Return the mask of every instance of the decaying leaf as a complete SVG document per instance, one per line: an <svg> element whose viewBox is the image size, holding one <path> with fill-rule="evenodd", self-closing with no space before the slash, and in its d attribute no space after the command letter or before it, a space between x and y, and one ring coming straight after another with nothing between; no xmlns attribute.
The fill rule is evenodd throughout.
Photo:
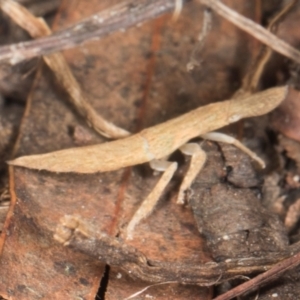
<svg viewBox="0 0 300 300"><path fill-rule="evenodd" d="M261 271L298 250L294 247L286 247L287 243L282 226L278 220L262 208L258 209L249 206L249 202L260 204L258 200L260 180L244 158L236 162L239 154L232 154L233 149L224 147L221 153L218 145L205 144L211 158L205 170L192 187L190 195L192 208L175 206L176 189L184 174L183 158L175 152L174 159L179 161L180 167L176 176L162 197L157 208L150 217L137 226L134 240L125 242L121 240L123 230L140 204L158 180L147 167L142 165L100 174L60 174L43 171L39 172L20 168L10 169L10 186L12 197L12 204L4 227L5 241L0 262L0 295L12 299L94 299L104 275L101 290L106 299L124 299L150 285L139 273L133 278L129 276L132 261L125 255L120 255L121 263L114 265L113 256L105 256L100 262L96 252L106 248L92 249L86 246L104 236L110 241L120 241L121 249L136 249L138 264L142 261L146 277L152 275L160 280L176 280L163 285L150 287L141 297L155 297L161 299L210 299L212 292L209 288L177 284L179 276L176 271L183 266L183 275L193 276L192 269L209 276L208 269L217 270L209 280L219 281L219 277L232 269L225 268L230 262L222 262L224 258L249 256L253 269L246 272ZM202 25L199 19L199 4L191 2L184 9L178 21L174 23L169 16L164 16L151 23L78 48L63 54L95 110L109 120L132 132L158 124L216 100L227 99L233 93L253 58L253 49L250 38L222 19L214 16L213 27L198 58L202 62L200 68L195 68L189 75L186 71L186 64L194 48ZM27 105L16 147L16 156L44 153L77 146L99 144L107 141L87 128L65 101L65 97L51 81L49 70L43 66L39 71ZM217 201L220 192L220 199L235 200L235 206L241 208L247 219L237 218L234 224L220 217L216 225L227 230L221 231L209 227L209 218L203 217L206 212L195 202L202 198L207 201ZM65 1L54 27L65 26L119 2L87 1ZM61 218L66 215L76 215L92 229L92 236L84 235L74 242L73 249L63 246L55 241L53 236ZM251 19L255 17L254 2L246 3L238 2L231 6ZM89 139L76 139L73 134L78 126L84 126ZM238 261L233 261L238 269L236 275L244 274ZM232 213L228 208L219 203L217 207ZM205 233L210 250L199 232ZM211 262L211 253L221 263ZM240 203L237 199L244 195L249 197ZM207 205L207 213L214 217L211 208ZM232 243L229 248L225 249L225 241ZM267 238L271 239L265 245L260 244ZM262 263L258 254L267 261ZM240 248L241 252L237 253L234 248ZM14 271L17 264L19 273ZM105 152L100 159L105 159Z"/></svg>
<svg viewBox="0 0 300 300"><path fill-rule="evenodd" d="M204 235L207 241L214 259L218 261L223 261L230 258L263 256L273 251L281 251L287 247L288 241L285 229L282 222L272 213L263 208L261 201L262 196L260 190L260 181L257 176L257 172L253 172L253 167L249 158L230 146L222 146L225 162L222 158L221 154L215 150L214 146L207 147L209 155L207 165L199 175L193 186L194 193L191 199L191 204L198 226L199 231ZM226 170L223 174L211 170ZM252 170L244 174L243 169ZM234 177L230 174L237 172Z"/></svg>

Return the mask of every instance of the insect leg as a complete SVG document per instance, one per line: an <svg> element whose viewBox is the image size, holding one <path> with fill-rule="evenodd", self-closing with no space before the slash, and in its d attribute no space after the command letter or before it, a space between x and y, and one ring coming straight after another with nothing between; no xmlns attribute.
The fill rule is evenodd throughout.
<svg viewBox="0 0 300 300"><path fill-rule="evenodd" d="M235 146L242 151L247 154L254 160L263 168L265 168L265 162L259 157L255 153L245 146L239 141L233 137L229 136L229 135L217 132L212 132L205 134L201 135L201 138L213 141L226 143L231 144Z"/></svg>
<svg viewBox="0 0 300 300"><path fill-rule="evenodd" d="M164 171L162 176L154 188L141 205L135 213L129 223L126 229L126 239L132 239L133 233L135 227L140 221L148 216L153 211L158 200L167 185L170 181L173 175L177 168L177 162L171 162L160 160L154 160L150 162L151 168L158 171Z"/></svg>
<svg viewBox="0 0 300 300"><path fill-rule="evenodd" d="M199 144L195 143L189 143L180 147L180 150L183 154L191 156L191 160L189 168L181 184L179 191L177 202L177 204L184 204L185 194L186 192L190 187L195 178L202 168L206 160L206 154L201 148Z"/></svg>

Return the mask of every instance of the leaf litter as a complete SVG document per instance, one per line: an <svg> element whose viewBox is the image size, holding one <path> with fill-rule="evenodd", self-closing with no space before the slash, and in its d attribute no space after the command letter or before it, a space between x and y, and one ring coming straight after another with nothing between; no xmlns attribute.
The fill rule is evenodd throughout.
<svg viewBox="0 0 300 300"><path fill-rule="evenodd" d="M200 30L199 17L190 3L185 9L180 20L174 24L166 17L121 35L117 34L99 42L104 51L100 52L97 43L64 53L83 88L89 94L93 107L111 121L117 120L121 126L135 131L136 115L144 115L143 126L147 127L214 100L225 98L235 90L235 83L229 80L228 66L242 73L247 71L243 59L237 60L233 53L239 49L242 53L248 46L241 42L245 36L221 19L217 21L201 55L204 62L200 67L205 67L205 77L202 70L194 70L192 74L186 74L181 61L186 60L195 45L186 43L187 28L191 28L190 39L194 38ZM117 171L110 174L78 175L38 173L23 169L11 170L11 190L14 215L9 216L5 225L6 241L2 256L2 270L7 278L2 277L1 294L9 297L62 299L59 297L85 297L93 299L104 271L103 266L90 257L74 252L54 243L52 235L61 217L66 214L78 214L100 233L116 236L129 219L138 204L150 190L156 180L145 167L141 166L130 171ZM139 238L129 243L153 260L197 264L206 262L214 251L206 249L195 226L193 215L189 210L174 206L169 200L175 197L176 179L160 202L154 214L137 228ZM54 90L48 69L42 68L39 73L27 104L27 113L23 119L16 150L17 155L46 152L74 146L75 142L69 130L77 127L78 119L59 92ZM111 267L106 293L107 300L124 298L146 285L119 272L117 268ZM151 295L163 299L172 295L173 300L190 297L210 299L210 291L199 287L172 285L151 288ZM149 59L149 46L154 34L163 36L159 51L154 53L156 60L147 66ZM279 251L286 246L286 237L277 226ZM252 228L256 233L261 230L249 223L250 228L236 230L252 235ZM9 267L16 264L23 270L18 274L10 274ZM105 140L90 131L92 144ZM68 22L72 22L72 5L65 12ZM155 71L149 81L144 82L144 77L151 68ZM145 95L142 88L144 84L151 86L152 93ZM220 40L221 32L233 35L232 39ZM125 39L121 53L112 46L120 43ZM218 61L227 53L226 65L222 66ZM94 69L98 58L102 61L99 69ZM141 109L142 114L132 111L131 107ZM225 179L224 168L220 168L221 178ZM199 194L197 186L192 188L192 193ZM117 69L121 63L129 69ZM220 48L210 47L217 42ZM39 282L48 282L42 288ZM251 50L247 56L251 63ZM19 249L18 255L11 249ZM245 9L242 4L237 10ZM88 15L90 8L85 7ZM168 48L170 43L176 46ZM210 78L219 78L212 82ZM172 77L168 74L173 69ZM203 97L203 103L198 102ZM257 247L261 244L254 242Z"/></svg>

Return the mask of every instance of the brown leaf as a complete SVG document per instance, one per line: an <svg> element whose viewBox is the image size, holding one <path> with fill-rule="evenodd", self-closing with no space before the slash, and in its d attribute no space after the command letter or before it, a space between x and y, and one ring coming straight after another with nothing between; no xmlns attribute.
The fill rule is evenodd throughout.
<svg viewBox="0 0 300 300"><path fill-rule="evenodd" d="M195 181L192 187L194 194L191 200L191 204L196 221L200 232L205 236L209 248L214 259L218 261L222 261L238 257L263 257L274 251L282 251L287 247L288 241L284 226L277 216L267 210L262 206L259 188L260 187L257 172L254 172L252 163L248 156L229 145L222 146L223 153L225 160L223 158L213 145L208 145L204 147L207 149L209 154L206 165ZM215 170L227 170L222 173ZM245 169L250 170L245 174ZM235 176L231 175L235 172Z"/></svg>
<svg viewBox="0 0 300 300"><path fill-rule="evenodd" d="M64 53L76 77L91 100L93 107L108 119L131 131L156 124L216 100L227 98L234 90L246 68L245 59L249 58L248 37L216 16L213 30L201 54L202 66L189 75L185 67L202 25L199 16L202 12L196 3L190 3L184 10L177 23L173 23L168 16L145 25L78 48ZM1 272L0 294L10 299L72 299L77 297L93 300L104 272L104 267L88 257L65 248L54 241L53 234L60 218L66 214L76 214L87 220L99 231L115 236L122 230L141 202L151 190L157 179L142 165L129 170L119 170L114 172L88 175L58 174L17 169L12 174L12 189L16 192L14 214L5 228L6 240L0 263ZM177 193L173 189L176 180L169 187L154 213L137 227L134 240L129 243L139 249L150 259L196 263L209 261L190 210L175 205L173 200ZM27 112L24 117L17 146L17 155L42 153L77 146L69 129L82 124L64 100L64 96L50 80L49 71L44 67L40 72L28 102ZM123 299L148 284L144 282L134 281L117 269L111 268L106 293L108 299ZM119 1L88 1L74 1L62 8L59 23L63 26ZM151 296L161 299L200 299L207 299L211 297L209 290L197 287L172 285L151 288ZM235 8L244 14L253 15L254 10L252 4L236 3ZM90 131L91 137L89 143L94 144L106 141ZM20 271L15 273L16 264ZM162 41L156 45L158 37Z"/></svg>

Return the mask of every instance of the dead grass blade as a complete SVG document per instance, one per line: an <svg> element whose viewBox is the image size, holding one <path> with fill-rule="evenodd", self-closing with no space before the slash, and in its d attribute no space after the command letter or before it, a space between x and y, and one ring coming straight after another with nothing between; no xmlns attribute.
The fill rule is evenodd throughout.
<svg viewBox="0 0 300 300"><path fill-rule="evenodd" d="M269 31L258 24L236 12L217 0L200 0L201 3L211 8L217 13L241 29L245 31L263 43L271 48L275 51L299 63L300 63L300 52L296 49L277 37Z"/></svg>
<svg viewBox="0 0 300 300"><path fill-rule="evenodd" d="M109 138L122 138L131 134L127 131L118 127L112 123L107 121L97 113L87 100L77 81L73 75L66 61L61 53L56 53L47 56L43 56L43 58L46 63L53 72L58 82L69 95L69 100L76 109L76 110L87 122L89 126L90 126L100 134ZM28 32L32 37L37 38L52 34L51 31L43 19L34 17L28 10L17 3L9 0L5 0L1 2L1 9L15 21L20 26Z"/></svg>

